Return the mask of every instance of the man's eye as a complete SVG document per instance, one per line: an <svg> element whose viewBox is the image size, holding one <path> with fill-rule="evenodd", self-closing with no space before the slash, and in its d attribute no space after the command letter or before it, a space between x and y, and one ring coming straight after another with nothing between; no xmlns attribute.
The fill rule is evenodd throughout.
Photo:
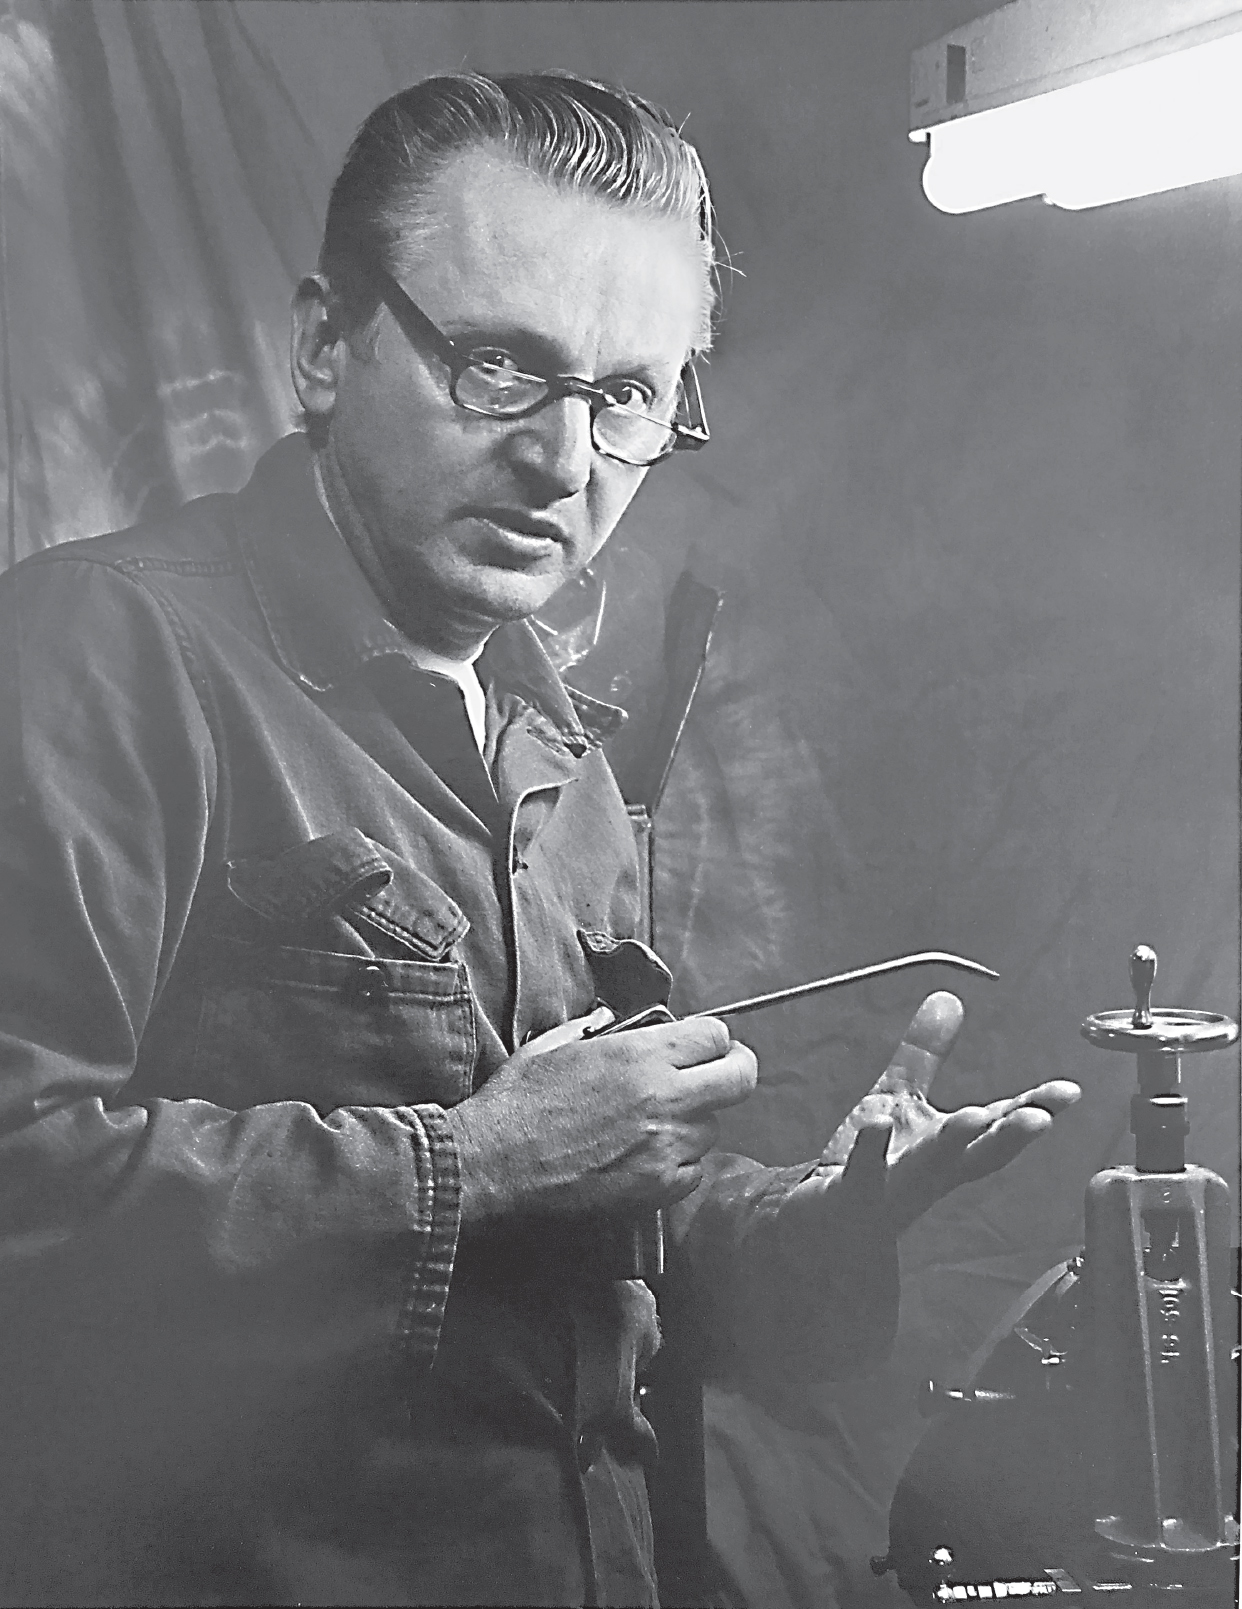
<svg viewBox="0 0 1242 1609"><path fill-rule="evenodd" d="M472 351L470 357L471 364L476 367L515 373L522 372L521 367L511 353L502 349L480 348Z"/></svg>
<svg viewBox="0 0 1242 1609"><path fill-rule="evenodd" d="M652 408L654 401L654 394L647 388L632 380L621 380L608 383L603 389L611 404L639 412L647 412Z"/></svg>

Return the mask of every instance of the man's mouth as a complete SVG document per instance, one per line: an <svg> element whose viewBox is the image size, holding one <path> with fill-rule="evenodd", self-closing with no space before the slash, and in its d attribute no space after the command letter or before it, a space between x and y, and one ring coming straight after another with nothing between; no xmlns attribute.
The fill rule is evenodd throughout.
<svg viewBox="0 0 1242 1609"><path fill-rule="evenodd" d="M547 553L552 547L565 547L569 545L569 536L557 522L519 510L507 508L476 508L468 511L468 517L489 528L504 545L514 551L532 556Z"/></svg>

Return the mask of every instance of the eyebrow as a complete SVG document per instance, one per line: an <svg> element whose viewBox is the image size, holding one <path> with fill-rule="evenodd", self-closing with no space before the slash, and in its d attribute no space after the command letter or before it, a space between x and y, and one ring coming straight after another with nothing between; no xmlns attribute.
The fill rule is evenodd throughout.
<svg viewBox="0 0 1242 1609"><path fill-rule="evenodd" d="M467 319L447 321L441 327L454 343L467 351L480 347L494 346L509 351L552 375L573 372L561 366L556 343L525 326L479 325ZM646 383L655 392L676 387L681 367L673 368L667 381L662 380L661 375L649 360L640 359L632 364L611 370L588 382L595 385L621 379L632 379Z"/></svg>
<svg viewBox="0 0 1242 1609"><path fill-rule="evenodd" d="M377 266L373 271L380 288L381 297L404 330L409 318L436 347L447 341L452 347L466 353L491 346L514 351L515 355L541 353L546 357L547 378L569 372L559 367L555 343L526 326L476 327L463 314L451 321L461 327L451 330L437 323L416 303L402 284L386 269ZM615 369L588 382L597 386L624 379L647 383L657 396L663 392L657 370L649 360L641 360L627 369ZM673 393L685 367L684 363L670 378L668 393ZM521 359L530 362L532 368L545 366L542 360L533 357Z"/></svg>

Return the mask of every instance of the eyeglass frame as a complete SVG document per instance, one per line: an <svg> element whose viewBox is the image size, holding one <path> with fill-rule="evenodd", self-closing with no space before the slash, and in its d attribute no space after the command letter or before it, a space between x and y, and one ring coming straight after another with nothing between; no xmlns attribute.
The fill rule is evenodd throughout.
<svg viewBox="0 0 1242 1609"><path fill-rule="evenodd" d="M664 461L678 450L698 450L710 441L698 377L692 357L683 365L678 382L690 422L659 421L650 415L640 415L674 432L672 442L658 457L638 465L599 445L595 433L596 418L605 408L619 405L600 387L572 374L550 376L520 371L548 386L547 395L531 405L513 413L493 413L459 400L457 386L464 371L474 365L478 346L467 349L444 333L413 299L396 278L384 268L376 266L370 270L382 300L412 346L420 344L407 325L411 325L449 370L449 392L454 405L478 417L507 421L527 418L564 397L580 397L589 403L592 447L601 455L632 468L648 468Z"/></svg>

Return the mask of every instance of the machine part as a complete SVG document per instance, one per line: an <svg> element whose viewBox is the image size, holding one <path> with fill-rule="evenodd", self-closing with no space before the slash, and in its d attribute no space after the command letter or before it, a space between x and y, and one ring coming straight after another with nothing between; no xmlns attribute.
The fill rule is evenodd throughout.
<svg viewBox="0 0 1242 1609"><path fill-rule="evenodd" d="M1000 975L977 962L947 952L931 951L910 954L757 996L747 998L688 1014L688 1018L737 1016L876 977L926 965L946 965L994 980ZM645 1001L633 1003L641 990L627 987L623 998L629 1009L606 991L612 981L602 976L596 956L588 949L587 954L601 1002L617 1010L618 1020L603 1028L589 1031L584 1037L597 1037L657 1023L677 1020L666 1006L668 989L661 994L654 988ZM619 950L629 945L645 951L671 983L671 977L656 956L634 940L608 942ZM580 933L580 942L587 948L588 936Z"/></svg>
<svg viewBox="0 0 1242 1609"><path fill-rule="evenodd" d="M636 937L648 944L654 943L652 925L654 902L654 834L653 823L645 806L641 804L627 804L627 813L634 836L639 872L640 904L639 922Z"/></svg>
<svg viewBox="0 0 1242 1609"><path fill-rule="evenodd" d="M701 1311L689 1279L663 1273L665 1249L660 1218L648 1213L636 1224L623 1222L604 1231L610 1245L600 1249L622 1277L629 1273L650 1281L657 1294L663 1341L641 1384L641 1407L657 1432L660 1449L659 1461L648 1473L660 1601L669 1606L724 1601L720 1573L707 1539ZM654 881L655 835L653 821L701 679L722 594L685 571L675 587L665 617L662 687L630 711L631 719L607 741L606 751L627 805L639 858L641 908L637 939L656 944ZM611 685L605 695L619 702L635 702ZM669 1245L669 1256L675 1263L678 1250Z"/></svg>
<svg viewBox="0 0 1242 1609"><path fill-rule="evenodd" d="M1120 1592L1129 1608L1234 1609L1234 1574L1229 1550L1196 1555L1119 1548L1095 1530L1094 1471L1097 1450L1089 1411L1094 1391L1090 1351L1091 1317L1085 1305L1085 1259L1076 1257L1054 1266L1022 1296L975 1355L961 1393L974 1395L975 1404L936 1413L902 1475L890 1510L888 1554L871 1562L874 1572L895 1571L900 1587L923 1609L963 1597L1029 1596L1021 1583L1055 1582L1057 1593L1076 1594L1084 1609ZM1059 1356L1066 1361L1051 1369L1044 1360Z"/></svg>
<svg viewBox="0 0 1242 1609"><path fill-rule="evenodd" d="M744 1014L853 983L923 965L944 965L995 980L1000 974L978 962L948 952L931 951L915 953L872 964L843 973L699 1011L692 1015L723 1017Z"/></svg>
<svg viewBox="0 0 1242 1609"><path fill-rule="evenodd" d="M1235 1601L1237 1525L1228 1509L1235 1495L1237 1405L1230 1349L1237 1334L1227 1186L1212 1173L1184 1162L1185 1104L1179 1085L1179 1055L1234 1043L1238 1027L1225 1016L1151 1006L1156 954L1143 946L1130 958L1135 1007L1090 1017L1082 1031L1095 1044L1137 1053L1140 1088L1132 1109L1137 1166L1104 1170L1087 1188L1086 1251L1049 1270L1011 1309L966 1366L962 1386L923 1392L935 1416L902 1476L890 1512L889 1553L872 1568L896 1570L900 1585L920 1607L973 1598L1075 1592L1086 1606L1118 1593L1134 1609L1181 1602L1196 1609L1231 1609Z"/></svg>
<svg viewBox="0 0 1242 1609"><path fill-rule="evenodd" d="M1206 1169L1186 1166L1180 1173L1160 1174L1119 1167L1094 1176L1087 1193L1087 1286L1094 1371L1096 1529L1107 1541L1137 1552L1200 1553L1229 1547L1238 1539L1223 1460L1220 1377L1226 1364L1219 1338L1228 1321L1229 1198L1225 1182Z"/></svg>
<svg viewBox="0 0 1242 1609"><path fill-rule="evenodd" d="M653 1280L665 1272L665 1246L663 1213L657 1210L645 1212L633 1219L621 1219L609 1222L601 1229L599 1245L598 1268L608 1270L607 1278Z"/></svg>
<svg viewBox="0 0 1242 1609"><path fill-rule="evenodd" d="M1228 1188L1215 1173L1185 1164L1186 1100L1180 1091L1180 1055L1228 1046L1238 1037L1237 1024L1217 1014L1152 1008L1151 993L1158 965L1155 951L1141 944L1129 959L1135 1009L1090 1016L1081 1027L1084 1036L1104 1049L1132 1051L1137 1057L1139 1090L1131 1102L1136 1166L1108 1169L1092 1178L1086 1196L1087 1286L1095 1383L1096 1461L1096 1531L1111 1544L1138 1552L1181 1556L1230 1549L1239 1533L1224 1465L1220 1381L1229 1360L1219 1338L1227 1323L1230 1221Z"/></svg>
<svg viewBox="0 0 1242 1609"><path fill-rule="evenodd" d="M617 939L600 932L579 930L577 936L590 972L598 1001L612 1010L619 1019L626 1019L655 1005L666 1006L673 983L672 974L659 956L646 944L634 938Z"/></svg>
<svg viewBox="0 0 1242 1609"><path fill-rule="evenodd" d="M921 1388L919 1395L919 1410L922 1417L929 1418L953 1409L985 1408L1001 1403L1009 1403L1016 1400L1013 1392L990 1391L984 1388L942 1386L933 1379L928 1379Z"/></svg>
<svg viewBox="0 0 1242 1609"><path fill-rule="evenodd" d="M905 1469L890 1510L888 1556L871 1567L895 1570L900 1587L921 1607L952 1600L955 1587L972 1586L968 1597L977 1598L982 1583L996 1596L992 1583L1049 1580L1048 1569L1062 1569L1078 1580L1081 1564L1064 1542L1075 1526L1088 1476L1074 1430L1083 1412L1081 1381L1075 1368L1046 1369L1046 1355L1074 1355L1079 1337L1081 1280L1066 1262L1051 1269L1017 1301L975 1356L977 1364L963 1386L939 1390L935 1399L925 1384L919 1405L935 1416Z"/></svg>
<svg viewBox="0 0 1242 1609"><path fill-rule="evenodd" d="M602 1027L584 1031L583 1038L595 1038L640 1028L675 1022L677 1018L666 1006L657 1004L642 1009L629 1016Z"/></svg>
<svg viewBox="0 0 1242 1609"><path fill-rule="evenodd" d="M607 742L606 751L627 805L642 804L653 818L659 807L705 667L714 628L725 595L686 570L680 575L667 604L663 645L663 675L657 692L630 707L630 720Z"/></svg>
<svg viewBox="0 0 1242 1609"><path fill-rule="evenodd" d="M1154 1025L1151 1004L1151 996L1158 964L1156 952L1148 946L1139 944L1132 953L1129 968L1131 982L1135 992L1135 1005L1130 1024L1135 1029L1150 1030Z"/></svg>
<svg viewBox="0 0 1242 1609"><path fill-rule="evenodd" d="M672 975L655 951L638 939L615 939L606 934L579 930L578 939L586 960L599 1001L618 1014L622 1021L584 1034L588 1038L615 1031L620 1027L674 1020L665 1003L672 988ZM601 1265L614 1271L613 1278L654 1280L664 1272L664 1226L662 1213L655 1211L608 1224L600 1248Z"/></svg>

